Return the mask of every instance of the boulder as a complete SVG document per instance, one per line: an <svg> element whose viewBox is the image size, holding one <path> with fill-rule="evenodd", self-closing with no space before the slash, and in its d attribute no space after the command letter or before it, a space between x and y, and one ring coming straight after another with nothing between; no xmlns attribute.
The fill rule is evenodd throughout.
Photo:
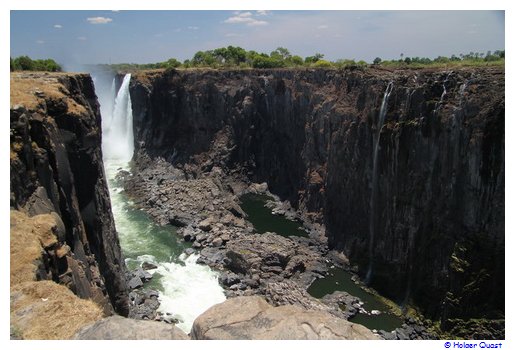
<svg viewBox="0 0 515 350"><path fill-rule="evenodd" d="M212 217L209 217L199 222L198 227L203 231L207 232L211 230L212 228L212 224L214 220Z"/></svg>
<svg viewBox="0 0 515 350"><path fill-rule="evenodd" d="M223 285L228 286L228 287L240 282L240 278L237 274L230 272L227 273L225 272L220 275L219 280Z"/></svg>
<svg viewBox="0 0 515 350"><path fill-rule="evenodd" d="M143 283L140 277L136 276L135 276L127 284L130 289L134 289L139 288L143 286Z"/></svg>
<svg viewBox="0 0 515 350"><path fill-rule="evenodd" d="M112 316L103 319L91 325L84 327L76 333L74 339L79 340L167 340L188 340L189 338L184 332L174 325L160 322L147 321L130 319L118 316Z"/></svg>
<svg viewBox="0 0 515 350"><path fill-rule="evenodd" d="M144 282L146 282L152 279L152 274L151 274L144 269L140 267L133 271L133 276L138 277Z"/></svg>
<svg viewBox="0 0 515 350"><path fill-rule="evenodd" d="M291 305L274 307L267 303L261 296L249 296L229 299L212 307L195 319L191 332L192 339L244 340L261 339L275 340L286 339L330 339L337 340L380 339L363 325L354 324L334 316L326 312L307 310Z"/></svg>
<svg viewBox="0 0 515 350"><path fill-rule="evenodd" d="M144 261L141 266L143 270L149 270L156 269L158 266L150 262Z"/></svg>
<svg viewBox="0 0 515 350"><path fill-rule="evenodd" d="M214 238L211 244L215 247L219 247L223 245L223 241L222 238L218 237L217 237L215 238Z"/></svg>

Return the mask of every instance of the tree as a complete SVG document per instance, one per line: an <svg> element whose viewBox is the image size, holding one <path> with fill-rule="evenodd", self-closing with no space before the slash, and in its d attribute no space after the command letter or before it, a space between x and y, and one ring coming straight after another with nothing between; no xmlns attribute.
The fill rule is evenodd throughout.
<svg viewBox="0 0 515 350"><path fill-rule="evenodd" d="M302 66L304 63L304 61L301 56L295 55L291 57L288 60L292 65L297 66Z"/></svg>
<svg viewBox="0 0 515 350"><path fill-rule="evenodd" d="M181 66L181 62L174 58L171 58L165 62L162 63L163 67L164 68L168 69L169 68L176 68L180 66Z"/></svg>
<svg viewBox="0 0 515 350"><path fill-rule="evenodd" d="M278 48L270 53L270 57L282 60L286 60L290 58L291 56L289 50L283 47L278 47Z"/></svg>
<svg viewBox="0 0 515 350"><path fill-rule="evenodd" d="M227 58L230 62L231 63L238 65L244 62L245 62L246 56L246 52L243 48L239 47L228 46L227 48L227 52L228 56Z"/></svg>
<svg viewBox="0 0 515 350"><path fill-rule="evenodd" d="M217 61L213 51L198 51L194 56L192 60L191 61L194 66L214 66Z"/></svg>
<svg viewBox="0 0 515 350"><path fill-rule="evenodd" d="M317 53L313 56L309 56L305 58L305 63L308 64L312 64L316 62L324 57L324 54Z"/></svg>
<svg viewBox="0 0 515 350"><path fill-rule="evenodd" d="M382 59L380 57L376 57L373 61L374 66L375 65L379 65L381 63Z"/></svg>
<svg viewBox="0 0 515 350"><path fill-rule="evenodd" d="M60 65L52 59L48 59L44 60L34 60L34 69L37 70L44 71L57 72L62 71L62 69Z"/></svg>
<svg viewBox="0 0 515 350"><path fill-rule="evenodd" d="M14 59L11 58L10 67L12 71L22 70L27 71L46 71L55 72L62 71L61 66L57 62L52 59L41 59L33 60L27 56L20 56Z"/></svg>
<svg viewBox="0 0 515 350"><path fill-rule="evenodd" d="M255 68L278 68L283 67L285 66L285 62L276 58L263 56L261 55L257 55L259 56L255 56L252 62L252 67Z"/></svg>
<svg viewBox="0 0 515 350"><path fill-rule="evenodd" d="M17 57L14 61L16 66L21 70L34 70L34 64L31 58L27 56L19 56L21 57Z"/></svg>

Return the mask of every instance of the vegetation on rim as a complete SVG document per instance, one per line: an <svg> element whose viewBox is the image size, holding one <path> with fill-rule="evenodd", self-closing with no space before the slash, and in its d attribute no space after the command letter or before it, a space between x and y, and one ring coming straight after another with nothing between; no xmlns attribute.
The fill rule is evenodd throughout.
<svg viewBox="0 0 515 350"><path fill-rule="evenodd" d="M433 59L425 57L406 57L401 52L400 59L387 60L377 57L371 63L361 60L357 61L353 59L338 59L334 61L324 60L324 54L319 53L303 58L298 55L292 55L287 48L279 47L268 54L233 46L228 46L216 49L196 52L193 57L182 62L174 58L161 62L141 64L131 63L103 64L97 65L114 71L132 71L153 69L200 68L212 68L216 69L231 68L238 68L242 69L251 68L304 68L363 69L369 66L389 68L426 68L430 67L441 68L467 66L477 66L504 65L505 59L505 50L488 51L486 53L472 52L467 54L451 55L451 57L439 56ZM21 56L10 60L10 71L26 70L31 71L62 71L61 66L52 59L34 60L27 56Z"/></svg>
<svg viewBox="0 0 515 350"><path fill-rule="evenodd" d="M505 57L505 51L498 50L493 52L489 51L487 53L471 52L467 54L453 55L449 57L442 56L432 59L424 57L406 57L402 53L399 60L386 60L376 57L371 64L361 60L357 61L353 59L338 59L334 61L324 60L324 54L319 53L303 58L298 55L292 55L287 48L279 47L268 54L264 53L259 53L253 50L247 51L240 47L230 46L211 50L197 52L191 59L187 59L182 63L174 58L161 62L144 64L126 63L100 65L116 71L129 71L150 69L201 68L212 68L216 69L231 68L304 68L364 69L369 66L389 68L424 68L431 67L438 68L466 66L504 65Z"/></svg>

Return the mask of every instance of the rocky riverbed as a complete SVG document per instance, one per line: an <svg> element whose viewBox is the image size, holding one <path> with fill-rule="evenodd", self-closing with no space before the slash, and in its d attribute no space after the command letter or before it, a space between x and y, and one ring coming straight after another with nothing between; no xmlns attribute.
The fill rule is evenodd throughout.
<svg viewBox="0 0 515 350"><path fill-rule="evenodd" d="M174 225L179 227L178 233L186 241L192 242L192 248L186 250L186 254L199 253L198 262L208 265L220 272L219 282L224 288L227 297L262 295L272 306L293 305L308 310L316 310L328 312L337 317L347 320L358 313L372 311L363 309L360 299L344 292L335 292L321 299L313 298L306 290L314 280L326 275L330 265L348 267L348 260L340 253L328 250L323 226L309 221L308 217L292 209L288 202L281 202L278 197L269 192L266 183L258 184L249 182L244 175L234 172L228 174L221 167L213 166L207 171L202 166L192 162L180 167L175 167L161 158L151 159L141 149L132 164L132 172L121 171L117 178L122 181L126 192L136 206L146 211L160 225ZM257 233L240 206L239 198L246 193L266 195L271 198L266 204L274 214L301 221L308 237L282 236L273 232ZM133 290L131 294L131 316L135 318L151 319L173 323L173 316L160 314L156 311L159 305L155 291L139 291L149 274L141 267L127 275L128 284ZM406 325L393 332L377 332L385 339L430 339L435 337L428 333L421 323L417 323L417 327Z"/></svg>

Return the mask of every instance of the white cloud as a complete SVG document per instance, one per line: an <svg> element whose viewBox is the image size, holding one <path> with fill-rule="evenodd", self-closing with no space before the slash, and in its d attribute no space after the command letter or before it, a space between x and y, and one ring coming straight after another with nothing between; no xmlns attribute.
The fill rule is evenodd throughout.
<svg viewBox="0 0 515 350"><path fill-rule="evenodd" d="M242 13L235 13L235 16L230 17L225 20L224 19L224 23L233 24L245 24L248 26L259 26L266 25L269 23L267 22L262 20L258 20L252 17L254 15L250 12L244 12Z"/></svg>
<svg viewBox="0 0 515 350"><path fill-rule="evenodd" d="M252 21L252 18L236 16L232 16L234 17L230 17L224 21L224 23L228 23L232 24L237 23L243 23L247 22Z"/></svg>
<svg viewBox="0 0 515 350"><path fill-rule="evenodd" d="M56 24L52 27L59 29L63 28L63 26L59 24Z"/></svg>
<svg viewBox="0 0 515 350"><path fill-rule="evenodd" d="M76 38L79 39L77 40L83 41L87 40L87 38L83 36L80 36Z"/></svg>
<svg viewBox="0 0 515 350"><path fill-rule="evenodd" d="M256 11L258 16L267 16L269 13L269 11L265 10L259 10L257 11Z"/></svg>
<svg viewBox="0 0 515 350"><path fill-rule="evenodd" d="M244 36L242 34L234 33L227 33L226 32L225 37L240 37Z"/></svg>
<svg viewBox="0 0 515 350"><path fill-rule="evenodd" d="M319 29L327 29L330 27L327 25L320 25L316 28Z"/></svg>
<svg viewBox="0 0 515 350"><path fill-rule="evenodd" d="M188 26L187 28L191 30L197 30L200 28L197 26Z"/></svg>
<svg viewBox="0 0 515 350"><path fill-rule="evenodd" d="M43 44L46 42L42 40L37 40L36 43L39 44Z"/></svg>
<svg viewBox="0 0 515 350"><path fill-rule="evenodd" d="M268 25L268 22L264 21L254 20L246 24L249 26L259 26Z"/></svg>
<svg viewBox="0 0 515 350"><path fill-rule="evenodd" d="M88 20L87 21L92 24L106 24L113 21L111 20L113 19L106 17L90 17L86 19Z"/></svg>

